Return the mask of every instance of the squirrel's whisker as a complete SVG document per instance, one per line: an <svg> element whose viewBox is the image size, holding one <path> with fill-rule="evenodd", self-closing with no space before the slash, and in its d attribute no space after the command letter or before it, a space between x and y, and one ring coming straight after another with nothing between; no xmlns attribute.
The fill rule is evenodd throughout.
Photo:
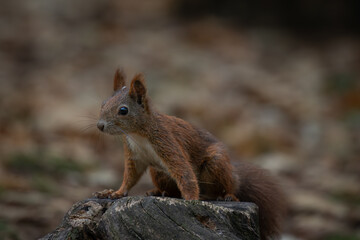
<svg viewBox="0 0 360 240"><path fill-rule="evenodd" d="M89 116L83 115L79 115L75 117L88 119L92 120L96 120L97 122L98 118L97 116Z"/></svg>
<svg viewBox="0 0 360 240"><path fill-rule="evenodd" d="M96 124L90 124L80 129L80 132L84 133L85 132L90 129L96 126Z"/></svg>

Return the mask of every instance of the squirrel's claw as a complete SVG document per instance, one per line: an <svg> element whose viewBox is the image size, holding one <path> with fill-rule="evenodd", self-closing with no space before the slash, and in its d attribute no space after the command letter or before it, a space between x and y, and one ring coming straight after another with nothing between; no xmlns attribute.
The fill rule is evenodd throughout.
<svg viewBox="0 0 360 240"><path fill-rule="evenodd" d="M224 201L239 201L239 199L233 194L227 194L226 196L225 194Z"/></svg>
<svg viewBox="0 0 360 240"><path fill-rule="evenodd" d="M239 201L239 199L233 194L227 194L223 197L219 196L220 197L217 197L216 201Z"/></svg>
<svg viewBox="0 0 360 240"><path fill-rule="evenodd" d="M127 192L123 193L116 191L112 189L105 189L105 190L98 192L93 193L93 196L97 198L101 198L103 199L107 198L114 199L118 199L124 197L125 197L129 194Z"/></svg>
<svg viewBox="0 0 360 240"><path fill-rule="evenodd" d="M216 198L216 201L224 201L224 199L220 196Z"/></svg>
<svg viewBox="0 0 360 240"><path fill-rule="evenodd" d="M162 191L158 189L152 189L154 190L150 190L146 192L146 196L159 196L164 197L168 196L168 193L166 191Z"/></svg>
<svg viewBox="0 0 360 240"><path fill-rule="evenodd" d="M161 191L157 189L152 189L154 190L150 190L146 192L146 196L161 196Z"/></svg>
<svg viewBox="0 0 360 240"><path fill-rule="evenodd" d="M115 192L113 189L105 189L105 190L98 192L93 193L93 196L97 198L103 198L101 199L107 198Z"/></svg>
<svg viewBox="0 0 360 240"><path fill-rule="evenodd" d="M123 197L125 197L129 194L127 192L123 193L116 191L112 193L109 195L110 200L111 199L119 199Z"/></svg>

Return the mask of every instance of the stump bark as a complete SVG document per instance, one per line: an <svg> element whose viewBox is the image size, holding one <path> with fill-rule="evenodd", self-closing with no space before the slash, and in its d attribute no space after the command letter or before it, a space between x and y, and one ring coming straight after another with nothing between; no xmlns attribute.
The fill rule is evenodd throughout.
<svg viewBox="0 0 360 240"><path fill-rule="evenodd" d="M260 239L259 235L258 218L258 209L256 205L252 203L236 202L220 202L186 201L181 199L152 197L126 197L116 200L95 198L84 200L73 205L66 215L58 228L40 239L54 239L58 240L67 239L238 239L249 240Z"/></svg>

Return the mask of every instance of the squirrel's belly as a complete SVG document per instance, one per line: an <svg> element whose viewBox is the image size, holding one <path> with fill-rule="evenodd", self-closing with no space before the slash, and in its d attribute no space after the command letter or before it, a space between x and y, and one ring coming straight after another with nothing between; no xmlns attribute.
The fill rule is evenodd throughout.
<svg viewBox="0 0 360 240"><path fill-rule="evenodd" d="M155 151L152 145L147 138L142 137L136 134L132 134L126 137L126 138L129 148L132 154L134 159L136 160L136 164L140 164L144 166L151 166L158 170L168 173L168 170L159 156Z"/></svg>

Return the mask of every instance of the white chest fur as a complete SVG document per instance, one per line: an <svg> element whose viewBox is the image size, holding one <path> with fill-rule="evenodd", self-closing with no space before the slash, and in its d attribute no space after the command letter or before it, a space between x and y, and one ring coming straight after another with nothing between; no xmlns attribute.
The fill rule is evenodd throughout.
<svg viewBox="0 0 360 240"><path fill-rule="evenodd" d="M132 158L134 159L135 163L137 166L146 168L147 166L151 166L161 171L168 172L166 167L161 159L154 149L152 145L147 138L140 136L136 134L130 134L130 135L126 137L127 142L129 147L132 154Z"/></svg>

